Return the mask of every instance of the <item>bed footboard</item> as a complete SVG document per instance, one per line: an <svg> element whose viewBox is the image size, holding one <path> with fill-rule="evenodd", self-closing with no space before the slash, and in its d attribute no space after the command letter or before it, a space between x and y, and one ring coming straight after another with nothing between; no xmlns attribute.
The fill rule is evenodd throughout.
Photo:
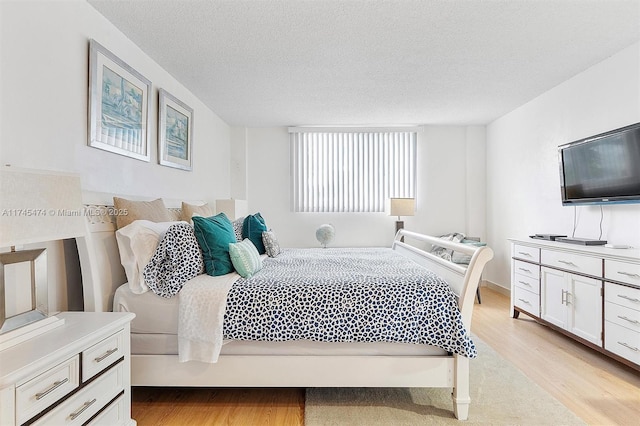
<svg viewBox="0 0 640 426"><path fill-rule="evenodd" d="M421 234L401 229L396 233L392 248L431 270L446 280L450 287L459 299L459 306L466 329L470 330L475 297L485 265L493 258L493 251L487 246L477 247L448 241L435 237ZM425 245L442 247L471 256L471 260L466 267L451 262L428 252Z"/></svg>

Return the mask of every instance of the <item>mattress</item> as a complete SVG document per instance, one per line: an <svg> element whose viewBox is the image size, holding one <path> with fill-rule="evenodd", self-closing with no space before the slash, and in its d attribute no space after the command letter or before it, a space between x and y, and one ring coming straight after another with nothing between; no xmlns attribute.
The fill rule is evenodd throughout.
<svg viewBox="0 0 640 426"><path fill-rule="evenodd" d="M117 289L114 296L114 311L133 312L136 316L131 324L131 355L178 355L178 296L168 299L160 297L151 292L140 294L132 293L127 283ZM437 347L425 345L401 343L332 343L311 341L307 340L284 342L244 341L225 341L220 355L289 355L354 356L358 355L375 356L425 356L446 355L446 351Z"/></svg>
<svg viewBox="0 0 640 426"><path fill-rule="evenodd" d="M168 298L164 298L157 295L150 291L140 294L136 294L131 291L128 284L124 284L117 288L114 295L113 308L113 312L131 312L137 314L131 324L131 333L164 334L177 335L178 331L178 320L179 296Z"/></svg>

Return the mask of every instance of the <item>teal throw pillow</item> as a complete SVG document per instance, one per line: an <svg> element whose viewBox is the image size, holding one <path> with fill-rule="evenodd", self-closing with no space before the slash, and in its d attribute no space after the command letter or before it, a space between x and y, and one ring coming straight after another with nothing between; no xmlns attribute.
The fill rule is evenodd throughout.
<svg viewBox="0 0 640 426"><path fill-rule="evenodd" d="M202 252L206 273L212 276L224 275L233 272L234 268L229 253L229 244L237 242L231 222L223 212L213 217L193 217L194 231L199 245Z"/></svg>
<svg viewBox="0 0 640 426"><path fill-rule="evenodd" d="M241 242L229 244L229 254L236 272L244 278L248 278L250 277L262 268L262 261L258 252L251 240L246 239Z"/></svg>
<svg viewBox="0 0 640 426"><path fill-rule="evenodd" d="M257 213L253 215L248 215L245 219L243 223L242 234L243 239L247 238L250 239L258 251L259 254L263 254L266 252L264 244L262 240L262 233L269 230L268 229L265 222L260 213Z"/></svg>

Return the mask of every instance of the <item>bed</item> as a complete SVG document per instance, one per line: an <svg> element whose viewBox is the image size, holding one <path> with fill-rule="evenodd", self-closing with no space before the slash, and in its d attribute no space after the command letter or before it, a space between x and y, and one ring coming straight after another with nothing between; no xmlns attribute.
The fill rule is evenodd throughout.
<svg viewBox="0 0 640 426"><path fill-rule="evenodd" d="M467 420L469 407L469 378L470 358L439 347L417 344L385 342L377 343L300 341L296 342L284 341L271 342L244 340L225 341L214 364L196 361L180 362L178 351L178 332L179 298L163 299L151 293L135 294L128 291L115 236L115 222L107 194L87 194L85 198L87 215L87 235L77 240L82 270L85 311L125 310L137 313L132 328L132 386L212 387L452 387L453 414L460 420ZM390 251L428 269L443 279L456 296L461 320L466 330L470 330L475 296L484 266L494 255L489 247L478 247L455 243L401 229L396 235ZM470 256L468 267L460 266L429 253L426 248L434 245ZM171 213L179 217L179 208L170 208Z"/></svg>

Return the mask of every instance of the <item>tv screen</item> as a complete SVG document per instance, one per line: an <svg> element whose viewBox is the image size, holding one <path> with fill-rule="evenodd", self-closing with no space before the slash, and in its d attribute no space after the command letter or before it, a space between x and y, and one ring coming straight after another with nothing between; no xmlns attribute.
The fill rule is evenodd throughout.
<svg viewBox="0 0 640 426"><path fill-rule="evenodd" d="M629 126L560 146L559 151L561 188L563 205L640 202L640 122Z"/></svg>

